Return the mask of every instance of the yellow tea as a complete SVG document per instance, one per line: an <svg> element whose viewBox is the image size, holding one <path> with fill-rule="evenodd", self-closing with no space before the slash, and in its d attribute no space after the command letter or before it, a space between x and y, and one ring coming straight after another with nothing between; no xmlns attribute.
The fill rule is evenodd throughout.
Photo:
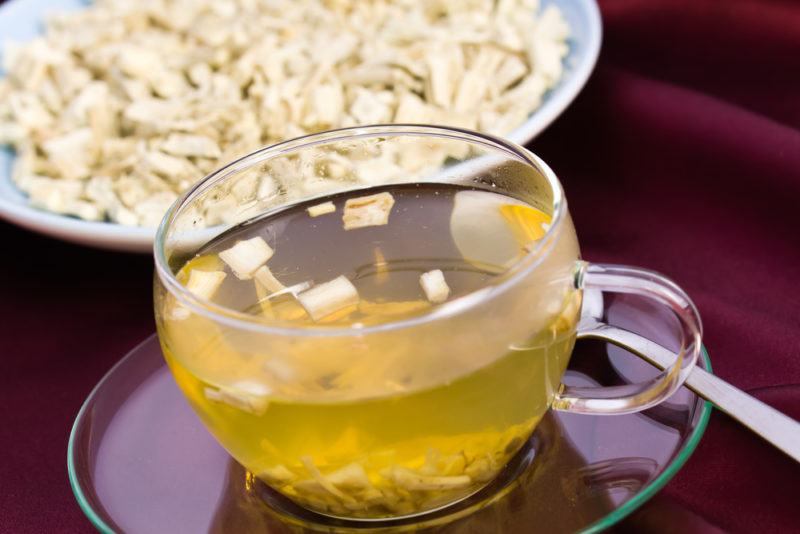
<svg viewBox="0 0 800 534"><path fill-rule="evenodd" d="M549 214L507 196L453 185L428 183L390 186L339 194L291 206L232 228L204 246L196 256L184 259L177 278L207 304L253 325L252 332L238 329L166 297L159 330L165 354L179 385L211 432L252 474L306 507L335 516L374 518L413 514L437 508L480 490L517 453L548 408L573 348L580 293L562 290L555 299L527 304L531 320L524 339L509 346L474 353L454 340L447 357L431 357L428 345L450 334L436 330L438 317L503 283L543 237L551 221ZM430 335L402 336L402 324L430 321ZM570 262L578 256L574 240L562 239L554 244ZM258 336L259 328L281 333L282 342Z"/></svg>

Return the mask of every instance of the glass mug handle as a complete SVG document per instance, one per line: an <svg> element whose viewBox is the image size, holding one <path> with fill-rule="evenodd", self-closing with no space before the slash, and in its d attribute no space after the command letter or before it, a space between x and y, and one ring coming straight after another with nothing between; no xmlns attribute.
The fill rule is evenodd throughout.
<svg viewBox="0 0 800 534"><path fill-rule="evenodd" d="M594 291L634 294L649 298L672 311L680 323L681 345L673 362L665 362L663 373L648 381L621 386L599 387L575 387L562 385L551 406L556 410L591 414L623 414L641 411L658 404L672 395L684 382L694 367L700 354L702 329L700 317L693 303L682 289L666 278L654 272L633 267L580 262L575 279L576 288L584 290L584 307L578 327L578 338L590 338L604 340L627 349L634 353L646 353L649 341L634 332L601 322L599 318L604 315L599 302L593 302L586 298L587 293Z"/></svg>

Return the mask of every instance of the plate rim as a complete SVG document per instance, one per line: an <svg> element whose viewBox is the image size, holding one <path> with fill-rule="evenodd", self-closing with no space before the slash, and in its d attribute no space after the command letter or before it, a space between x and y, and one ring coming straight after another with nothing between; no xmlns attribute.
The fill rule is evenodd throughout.
<svg viewBox="0 0 800 534"><path fill-rule="evenodd" d="M713 411L713 404L707 400L703 400L697 424L671 460L659 475L624 503L593 523L580 530L578 534L594 534L605 530L618 523L646 503L678 473L693 454L704 435ZM104 534L116 534L115 530L107 524L90 504L78 479L74 458L76 434L80 423L85 416L89 406L101 387L116 371L120 367L137 353L140 348L158 338L155 332L137 344L107 371L88 394L76 416L70 431L67 450L67 459L68 477L73 494L81 510L93 526ZM706 371L713 374L711 362L706 346L701 344L701 361ZM698 399L702 399L699 395L694 394ZM162 362L162 366L166 366L166 362Z"/></svg>
<svg viewBox="0 0 800 534"><path fill-rule="evenodd" d="M111 222L88 221L35 208L25 203L19 203L0 192L0 219L32 231L68 242L97 248L135 253L152 253L156 228L127 226ZM585 51L569 76L555 90L551 90L541 105L521 125L502 137L520 145L527 144L551 125L571 104L586 84L598 60L603 35L602 20L597 0L546 0L545 5L564 2L568 5L573 2L577 9L582 11L587 21ZM9 0L0 7L0 17L13 8L18 8L29 0ZM0 178L9 188L15 188L10 175L6 176L4 171L0 171ZM4 144L1 149L11 153L13 158L13 150ZM89 3L84 0L77 0L82 3Z"/></svg>

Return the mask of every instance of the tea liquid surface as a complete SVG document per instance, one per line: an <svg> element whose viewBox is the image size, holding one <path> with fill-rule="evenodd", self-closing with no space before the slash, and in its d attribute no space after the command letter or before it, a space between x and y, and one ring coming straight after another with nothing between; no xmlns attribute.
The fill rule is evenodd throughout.
<svg viewBox="0 0 800 534"><path fill-rule="evenodd" d="M525 247L543 235L551 216L497 194L445 184L414 184L377 188L300 203L269 217L233 228L202 248L198 255L200 262L229 248L238 241L261 236L275 252L267 264L275 277L288 287L309 282L322 283L344 274L358 290L360 305L350 313L340 313L315 321L300 309L293 298L270 299L275 315L267 318L302 324L345 325L355 323L373 324L426 313L431 307L420 285L420 274L440 269L451 291L448 300L462 296L492 283L526 252ZM348 230L343 229L342 212L346 199L372 195L388 191L394 200L388 224ZM258 315L264 314L252 282L228 275L213 301L228 308ZM311 218L306 208L332 201L337 211ZM500 217L494 221L485 221L485 211L496 211ZM459 246L469 254L477 248L482 252L465 257ZM475 226L481 227L480 237L475 238ZM459 227L461 235L454 239L454 228Z"/></svg>

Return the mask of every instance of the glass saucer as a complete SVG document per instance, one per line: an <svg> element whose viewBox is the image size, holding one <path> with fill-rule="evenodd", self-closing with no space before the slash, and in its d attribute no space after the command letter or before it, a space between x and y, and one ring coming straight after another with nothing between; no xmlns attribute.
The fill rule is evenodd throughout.
<svg viewBox="0 0 800 534"><path fill-rule="evenodd" d="M248 475L209 435L178 390L164 362L156 336L149 337L112 368L87 398L74 423L68 447L68 468L72 489L83 512L101 532L145 533L262 532L273 534L312 532L336 532L349 529L336 525L316 523L314 514L305 513ZM424 523L401 526L398 530L445 533L500 532L528 532L533 524L549 532L596 532L615 524L649 499L674 476L695 449L707 425L712 406L684 388L662 405L638 414L605 417L549 412L521 453L492 486L465 501L423 517ZM599 342L579 341L563 381L570 385L602 385L641 378L641 374L653 371L647 364L620 349ZM701 365L711 370L706 352Z"/></svg>

